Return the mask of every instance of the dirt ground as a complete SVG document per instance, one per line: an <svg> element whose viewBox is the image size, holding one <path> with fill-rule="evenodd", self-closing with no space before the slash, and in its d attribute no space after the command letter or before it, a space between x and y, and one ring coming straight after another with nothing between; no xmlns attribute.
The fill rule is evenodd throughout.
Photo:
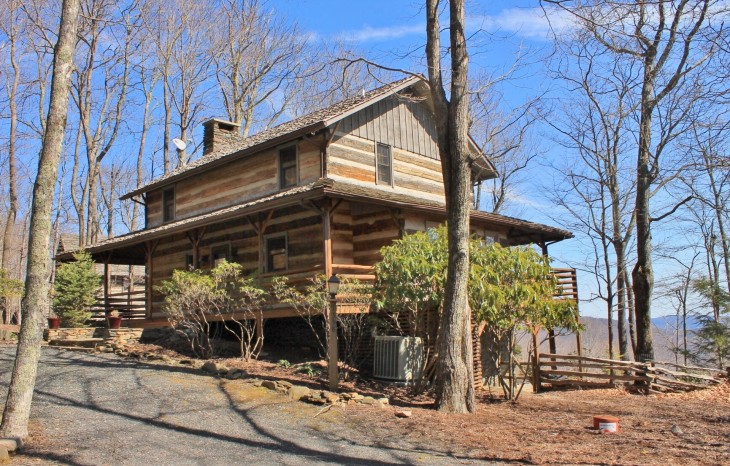
<svg viewBox="0 0 730 466"><path fill-rule="evenodd" d="M413 399L405 388L364 379L342 382L342 391L357 391L363 394L388 396L393 408L380 410L356 404L345 406L347 423L363 436L389 444L403 439L413 444L489 461L504 461L530 464L725 465L730 464L730 384L686 394L638 395L619 389L561 391L533 394L528 385L516 404L500 400L502 391L479 391L476 415L444 415L432 409L433 400L426 394ZM284 367L272 361L243 362L234 358L217 361L229 367L240 367L253 377L281 379L315 388L323 387L326 381L318 375L311 376L298 372L303 364ZM603 414L617 416L620 420L620 433L600 433L592 428L592 416ZM398 409L412 410L412 418L401 419L393 414ZM138 351L169 351L140 344ZM311 365L324 369L322 361Z"/></svg>

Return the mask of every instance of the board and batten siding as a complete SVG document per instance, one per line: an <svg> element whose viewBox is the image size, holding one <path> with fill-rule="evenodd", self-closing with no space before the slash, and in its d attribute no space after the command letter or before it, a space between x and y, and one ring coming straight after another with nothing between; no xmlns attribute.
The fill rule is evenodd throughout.
<svg viewBox="0 0 730 466"><path fill-rule="evenodd" d="M436 142L434 122L428 107L424 102L405 101L393 96L374 104L342 120L336 127L336 133L327 151L327 176L332 179L414 196L444 203L443 180ZM392 186L376 183L376 146L378 142L391 146L392 162Z"/></svg>
<svg viewBox="0 0 730 466"><path fill-rule="evenodd" d="M383 143L410 153L417 154L438 161L439 157L436 128L432 113L425 101L421 100L406 100L397 96L390 96L371 105L345 118L340 122L338 130L363 139Z"/></svg>
<svg viewBox="0 0 730 466"><path fill-rule="evenodd" d="M278 150L269 150L240 159L184 179L175 184L175 220L189 218L273 194L279 191L278 170ZM320 146L313 141L303 140L298 145L299 185L315 182L320 176ZM147 229L162 224L162 190L170 188L166 187L148 193L146 201L146 221Z"/></svg>

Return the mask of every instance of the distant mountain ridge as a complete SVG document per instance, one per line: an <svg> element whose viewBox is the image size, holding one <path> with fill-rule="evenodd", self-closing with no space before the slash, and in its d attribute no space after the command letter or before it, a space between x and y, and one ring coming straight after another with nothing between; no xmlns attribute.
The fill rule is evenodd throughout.
<svg viewBox="0 0 730 466"><path fill-rule="evenodd" d="M584 327L581 337L582 355L587 356L605 358L609 358L608 343L608 322L607 318L587 317L581 317L581 322ZM652 318L652 334L654 346L655 360L661 361L676 362L675 355L672 349L677 345L675 332L676 322L675 315ZM577 340L575 334L557 335L556 342L557 354L577 354ZM614 358L618 358L618 336L617 321L613 321ZM549 346L546 340L547 335L543 333L540 338L542 342L540 352L549 352ZM524 335L519 341L524 353L529 345L529 339ZM688 320L688 331L696 329L698 325L696 319ZM678 362L682 362L680 357Z"/></svg>

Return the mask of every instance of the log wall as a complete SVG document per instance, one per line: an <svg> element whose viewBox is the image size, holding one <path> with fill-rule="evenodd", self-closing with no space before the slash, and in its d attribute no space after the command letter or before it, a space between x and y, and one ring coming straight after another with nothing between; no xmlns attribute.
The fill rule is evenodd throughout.
<svg viewBox="0 0 730 466"><path fill-rule="evenodd" d="M231 261L242 264L245 274L263 271L263 238L268 235L286 232L288 252L288 270L298 277L298 271L307 270L307 275L313 275L318 267L324 270L324 257L321 216L301 206L292 206L274 211L265 223L261 237L248 219L242 218L208 226L199 244L199 268L204 269L212 267L211 253L213 249L221 246L229 248ZM177 234L161 239L153 255L153 286L157 286L160 281L171 277L173 270L186 268L186 255L193 255L193 246L186 234ZM161 311L162 297L153 290L151 319L163 318Z"/></svg>
<svg viewBox="0 0 730 466"><path fill-rule="evenodd" d="M175 220L188 218L276 193L279 189L278 172L278 150L273 149L240 159L183 180L175 185ZM320 176L320 140L301 140L298 145L299 185L315 182ZM148 192L146 200L146 223L148 229L162 224L162 188Z"/></svg>
<svg viewBox="0 0 730 466"><path fill-rule="evenodd" d="M403 220L398 217L397 213L384 207L356 203L352 203L351 207L353 227L353 238L352 242L354 263L360 265L373 265L381 259L380 249L384 246L389 245L395 240L402 236Z"/></svg>
<svg viewBox="0 0 730 466"><path fill-rule="evenodd" d="M327 176L335 180L359 184L393 193L405 194L440 202L444 202L444 190L440 162L420 154L410 152L396 147L392 147L392 163L393 187L376 183L376 143L383 141L365 139L352 134L343 133L338 130L327 150Z"/></svg>

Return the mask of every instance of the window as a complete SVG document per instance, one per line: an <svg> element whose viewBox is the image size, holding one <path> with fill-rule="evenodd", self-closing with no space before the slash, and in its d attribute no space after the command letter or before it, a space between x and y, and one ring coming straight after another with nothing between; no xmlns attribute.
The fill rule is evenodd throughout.
<svg viewBox="0 0 730 466"><path fill-rule="evenodd" d="M167 222L171 221L175 219L175 193L174 188L170 188L163 191L163 222Z"/></svg>
<svg viewBox="0 0 730 466"><path fill-rule="evenodd" d="M279 185L280 189L284 189L298 185L297 154L297 146L289 146L279 150Z"/></svg>
<svg viewBox="0 0 730 466"><path fill-rule="evenodd" d="M438 230L441 224L438 222L426 220L425 223L425 230L429 239L433 241L437 240L438 234Z"/></svg>
<svg viewBox="0 0 730 466"><path fill-rule="evenodd" d="M392 185L392 157L391 146L384 144L378 143L376 151L377 178L376 179L378 184Z"/></svg>
<svg viewBox="0 0 730 466"><path fill-rule="evenodd" d="M185 269L188 270L194 269L194 259L193 254L186 254L185 257Z"/></svg>
<svg viewBox="0 0 730 466"><path fill-rule="evenodd" d="M273 272L282 271L287 269L288 252L287 251L287 238L284 234L279 236L269 237L265 239L266 267L266 272Z"/></svg>
<svg viewBox="0 0 730 466"><path fill-rule="evenodd" d="M224 244L222 245L218 245L211 248L211 266L214 267L218 266L221 262L230 260L230 244Z"/></svg>

